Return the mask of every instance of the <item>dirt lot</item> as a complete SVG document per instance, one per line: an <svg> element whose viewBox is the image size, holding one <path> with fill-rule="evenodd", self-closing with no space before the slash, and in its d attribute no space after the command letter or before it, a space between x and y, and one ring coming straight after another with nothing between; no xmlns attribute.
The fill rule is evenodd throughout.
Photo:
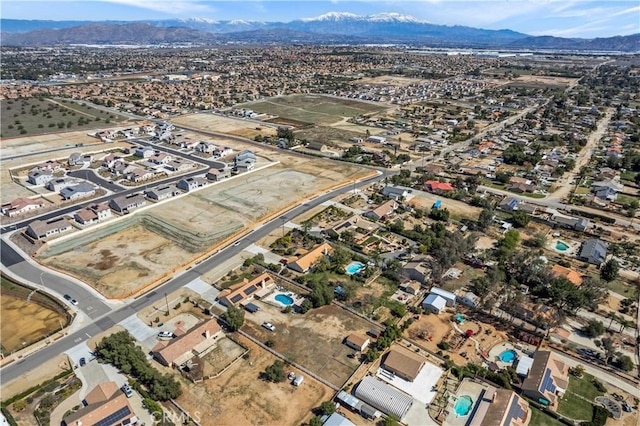
<svg viewBox="0 0 640 426"><path fill-rule="evenodd" d="M342 99L319 95L293 95L289 96L275 97L264 100L246 103L240 106L252 109L258 112L277 115L283 118L307 123L320 124L329 124L337 122L341 120L345 117L351 117L360 115L371 112L376 112L387 109L383 106L352 100Z"/></svg>
<svg viewBox="0 0 640 426"><path fill-rule="evenodd" d="M218 115L210 114L187 114L172 119L173 123L214 132L226 133L251 139L258 135L267 136L271 136L276 134L276 128L271 126L258 124L253 121L247 121L242 119L236 118L223 117Z"/></svg>
<svg viewBox="0 0 640 426"><path fill-rule="evenodd" d="M25 298L21 298L13 295L7 294L4 291L0 296L0 310L2 313L2 320L0 324L0 334L2 337L2 349L4 353L9 353L27 346L36 341L62 328L67 322L65 315L50 309L35 302L36 301L27 302ZM17 328L16 324L21 324Z"/></svg>
<svg viewBox="0 0 640 426"><path fill-rule="evenodd" d="M414 190L412 194L416 195L407 203L413 206L419 208L429 211L435 202L438 200L442 201L442 208L448 209L452 215L459 216L463 216L468 218L475 219L479 216L481 209L476 207L473 207L463 202L438 196L438 195L422 191L418 191Z"/></svg>
<svg viewBox="0 0 640 426"><path fill-rule="evenodd" d="M365 78L358 80L358 84L365 85L383 85L387 86L390 85L399 87L403 87L408 86L412 84L417 84L422 82L426 80L412 78L387 75L382 76L368 78Z"/></svg>
<svg viewBox="0 0 640 426"><path fill-rule="evenodd" d="M297 388L286 381L282 383L269 383L260 378L261 372L275 361L275 357L241 336L239 340L250 349L247 360L241 360L218 378L208 380L201 384L185 383L183 394L176 401L192 414L198 416L202 425L287 425L302 424L313 416L310 410L318 406L322 402L330 399L333 393L331 389L306 376L303 384ZM300 372L287 366L286 371Z"/></svg>
<svg viewBox="0 0 640 426"><path fill-rule="evenodd" d="M302 365L337 386L342 386L358 365L357 361L347 357L354 351L342 343L343 339L353 332L366 333L371 327L369 323L334 305L314 309L303 315L295 314L282 314L279 309L258 301L262 309L246 321L243 330L263 341L270 339L274 341L273 349L281 353L293 361ZM271 332L261 327L262 321L270 321L276 328L276 332Z"/></svg>

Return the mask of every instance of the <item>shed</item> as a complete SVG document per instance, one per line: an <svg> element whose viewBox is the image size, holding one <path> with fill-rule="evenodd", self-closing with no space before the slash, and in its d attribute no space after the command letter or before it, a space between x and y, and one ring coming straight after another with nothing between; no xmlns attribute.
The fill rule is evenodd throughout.
<svg viewBox="0 0 640 426"><path fill-rule="evenodd" d="M383 382L378 380L371 376L365 376L358 385L355 391L355 396L365 402L385 413L388 415L395 415L401 419L407 412L413 403L413 398L401 391Z"/></svg>
<svg viewBox="0 0 640 426"><path fill-rule="evenodd" d="M478 301L479 301L479 297L474 293L469 291L470 292L466 292L463 296L459 298L460 302L468 306L473 308L477 307Z"/></svg>
<svg viewBox="0 0 640 426"><path fill-rule="evenodd" d="M431 312L438 314L442 312L446 308L447 302L444 298L436 294L430 293L424 300L422 304L422 308Z"/></svg>
<svg viewBox="0 0 640 426"><path fill-rule="evenodd" d="M517 375L523 377L527 377L531 368L533 364L533 358L526 356L521 356L518 361L516 368L516 371Z"/></svg>
<svg viewBox="0 0 640 426"><path fill-rule="evenodd" d="M343 416L338 413L334 412L326 419L323 425L326 426L355 426L355 424Z"/></svg>
<svg viewBox="0 0 640 426"><path fill-rule="evenodd" d="M430 291L430 293L435 294L440 296L446 300L446 305L450 307L455 307L456 305L456 296L454 293L450 292L438 287L432 287Z"/></svg>
<svg viewBox="0 0 640 426"><path fill-rule="evenodd" d="M336 398L340 404L344 405L352 410L356 410L359 405L362 404L361 401L356 398L352 395L344 391L340 391L337 396Z"/></svg>
<svg viewBox="0 0 640 426"><path fill-rule="evenodd" d="M304 376L302 375L297 375L293 381L293 385L296 386L300 386L302 383L304 379Z"/></svg>
<svg viewBox="0 0 640 426"><path fill-rule="evenodd" d="M345 340L345 344L351 348L355 350L362 351L370 344L370 339L367 337L358 333L351 333Z"/></svg>

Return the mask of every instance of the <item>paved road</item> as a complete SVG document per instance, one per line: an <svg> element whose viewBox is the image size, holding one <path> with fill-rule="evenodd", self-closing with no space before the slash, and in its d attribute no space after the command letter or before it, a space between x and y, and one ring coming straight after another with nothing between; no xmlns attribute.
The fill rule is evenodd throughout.
<svg viewBox="0 0 640 426"><path fill-rule="evenodd" d="M79 170L74 170L67 173L68 176L79 178L89 181L99 186L107 189L115 193L117 193L125 191L125 188L117 184L113 183L109 180L103 178L96 174L93 170L89 169L81 169Z"/></svg>
<svg viewBox="0 0 640 426"><path fill-rule="evenodd" d="M179 274L165 284L124 306L99 317L91 317L95 321L81 329L63 338L22 360L8 365L0 370L0 381L7 382L14 380L54 356L64 352L95 335L109 328L128 317L135 314L140 310L162 300L165 293L170 293L184 286L210 270L216 265L224 262L237 255L248 246L258 241L274 230L281 227L282 219L289 219L300 215L337 196L353 189L353 185L349 184L308 201L288 211L266 223L257 227L240 240L240 244L236 246L230 246L190 269ZM385 172L360 182L359 185L367 185L383 179L394 172ZM38 275L28 275L38 282L41 271L36 269ZM3 260L6 254L3 245ZM16 267L26 262L15 263Z"/></svg>

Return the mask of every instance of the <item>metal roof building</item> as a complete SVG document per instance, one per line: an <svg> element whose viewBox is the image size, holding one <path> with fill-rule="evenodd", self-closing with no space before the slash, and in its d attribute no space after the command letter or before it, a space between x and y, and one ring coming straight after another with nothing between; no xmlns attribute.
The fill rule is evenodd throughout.
<svg viewBox="0 0 640 426"><path fill-rule="evenodd" d="M358 385L355 391L355 396L365 402L380 410L388 415L394 414L401 419L407 413L413 402L413 398L391 386L370 376L366 376Z"/></svg>

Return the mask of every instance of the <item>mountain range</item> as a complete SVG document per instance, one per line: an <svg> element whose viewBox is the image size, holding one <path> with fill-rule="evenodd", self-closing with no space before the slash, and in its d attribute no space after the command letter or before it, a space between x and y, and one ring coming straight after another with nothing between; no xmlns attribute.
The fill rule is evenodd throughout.
<svg viewBox="0 0 640 426"><path fill-rule="evenodd" d="M67 45L72 44L159 44L185 43L208 44L241 43L320 44L364 44L368 43L407 44L422 46L533 49L592 50L634 52L640 51L640 34L594 39L579 39L544 36L535 37L507 29L489 30L463 26L447 26L421 21L411 16L394 13L385 13L363 16L350 13L332 12L320 16L285 22L246 21L242 20L220 21L202 18L136 21L56 21L0 19L2 31L0 43L5 46Z"/></svg>

